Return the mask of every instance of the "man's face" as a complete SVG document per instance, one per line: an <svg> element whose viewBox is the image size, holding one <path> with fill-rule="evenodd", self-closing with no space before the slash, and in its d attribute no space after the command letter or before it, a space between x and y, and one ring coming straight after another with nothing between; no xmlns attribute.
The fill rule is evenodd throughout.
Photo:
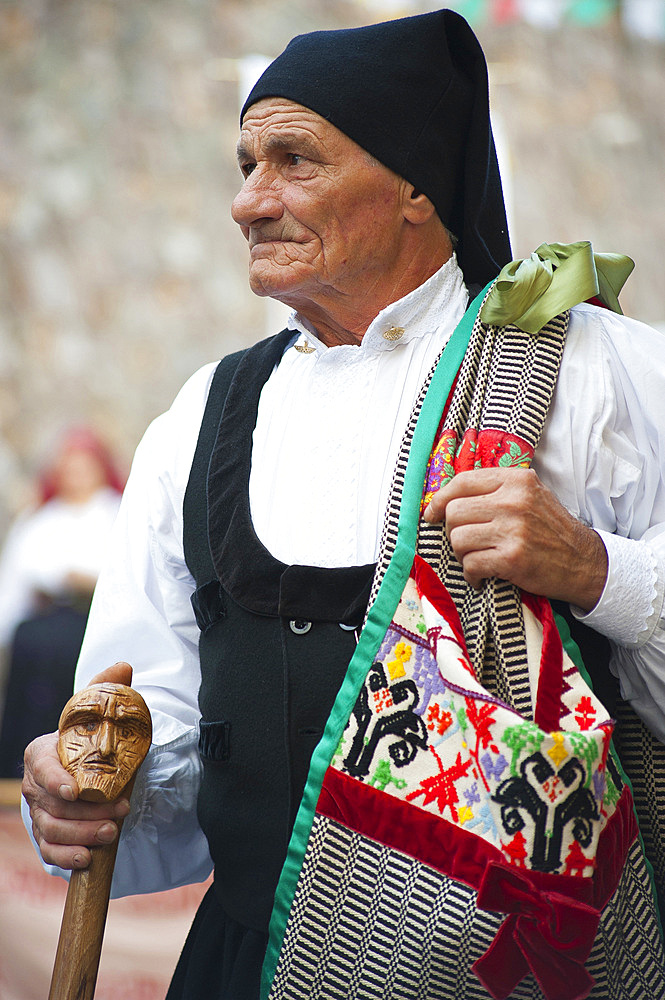
<svg viewBox="0 0 665 1000"><path fill-rule="evenodd" d="M110 801L118 796L133 775L149 749L151 738L150 716L141 696L132 689L123 685L106 683L91 685L74 695L66 705L60 718L58 750L62 764L77 781L82 799L93 801Z"/></svg>
<svg viewBox="0 0 665 1000"><path fill-rule="evenodd" d="M378 283L387 288L393 279L402 217L400 196L405 182L319 115L302 106L280 98L268 98L250 107L244 119L238 146L238 162L246 181L233 203L232 216L240 226L250 246L249 284L256 294L273 296L308 315L307 304L325 304L375 292Z"/></svg>

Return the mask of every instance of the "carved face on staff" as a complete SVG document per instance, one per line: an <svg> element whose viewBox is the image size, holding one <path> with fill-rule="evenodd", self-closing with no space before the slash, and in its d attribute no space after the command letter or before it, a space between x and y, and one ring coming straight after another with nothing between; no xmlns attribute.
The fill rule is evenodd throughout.
<svg viewBox="0 0 665 1000"><path fill-rule="evenodd" d="M81 798L90 801L110 801L120 794L147 753L151 739L151 724L148 710L141 696L129 686L108 683L90 685L74 695L66 705L60 717L58 751L64 767L78 782Z"/></svg>

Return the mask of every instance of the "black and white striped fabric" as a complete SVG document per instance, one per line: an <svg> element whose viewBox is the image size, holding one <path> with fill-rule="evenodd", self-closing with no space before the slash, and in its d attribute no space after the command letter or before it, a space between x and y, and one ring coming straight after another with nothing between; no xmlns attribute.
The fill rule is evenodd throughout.
<svg viewBox="0 0 665 1000"><path fill-rule="evenodd" d="M475 891L405 856L359 835L330 820L317 815L271 997L283 1000L335 1000L342 997L357 1000L487 1000L488 993L471 971L472 963L489 948L504 917L476 908ZM632 847L619 889L602 914L601 925L586 967L596 981L589 1000L661 1000L665 995L665 977L662 972L662 949L650 896L650 885L638 843ZM511 1000L542 1000L543 995L533 976L528 975L510 995ZM315 879L314 872L324 870L330 874L326 880Z"/></svg>

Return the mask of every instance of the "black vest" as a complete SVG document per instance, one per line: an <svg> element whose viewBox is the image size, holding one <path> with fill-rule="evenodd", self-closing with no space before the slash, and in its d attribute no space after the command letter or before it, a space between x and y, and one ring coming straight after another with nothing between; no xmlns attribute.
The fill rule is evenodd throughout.
<svg viewBox="0 0 665 1000"><path fill-rule="evenodd" d="M192 600L200 635L201 686L198 700L202 716L199 748L203 764L203 777L198 802L198 817L214 860L216 893L227 914L244 925L265 931L313 749L319 740L356 643L355 633L364 617L374 566L326 569L280 563L261 544L251 524L248 493L252 440L261 390L293 334L286 332L221 361L215 374L201 428L183 507L185 559L198 587Z"/></svg>

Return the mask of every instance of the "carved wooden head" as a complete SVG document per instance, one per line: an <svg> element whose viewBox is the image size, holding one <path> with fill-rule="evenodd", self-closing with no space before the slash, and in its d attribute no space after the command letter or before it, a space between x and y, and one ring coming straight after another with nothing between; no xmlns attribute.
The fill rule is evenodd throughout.
<svg viewBox="0 0 665 1000"><path fill-rule="evenodd" d="M120 794L136 771L150 747L152 729L149 711L142 697L133 689L122 684L103 683L91 685L75 694L67 703L60 717L58 751L62 764L78 783L81 798L90 801L111 801Z"/></svg>

